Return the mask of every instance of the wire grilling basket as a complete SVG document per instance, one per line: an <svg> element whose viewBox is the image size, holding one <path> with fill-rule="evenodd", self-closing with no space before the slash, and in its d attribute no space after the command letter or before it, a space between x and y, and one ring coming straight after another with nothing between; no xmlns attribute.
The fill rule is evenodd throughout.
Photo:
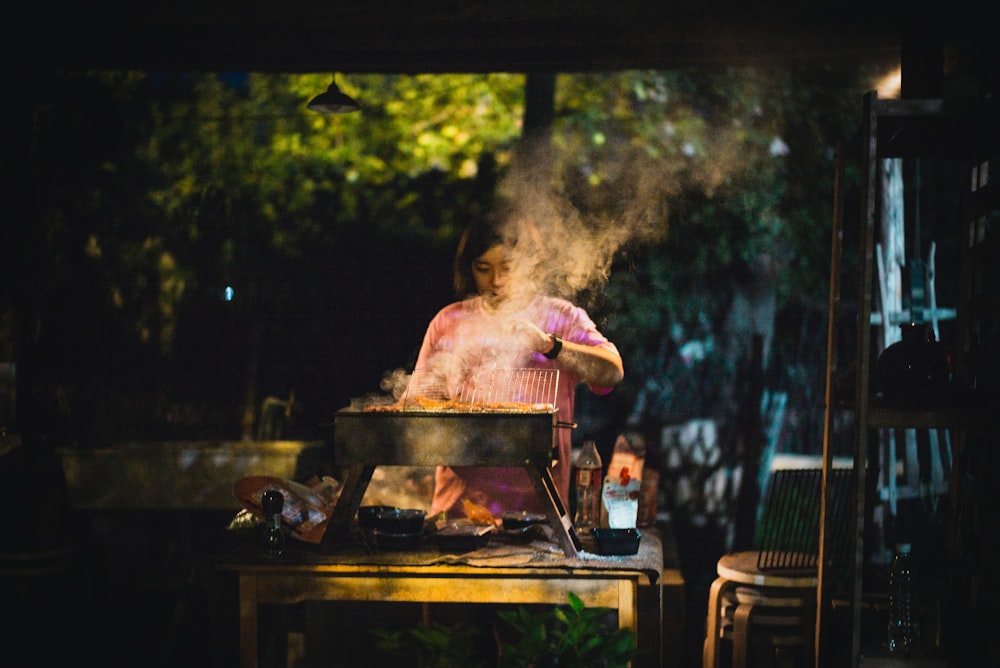
<svg viewBox="0 0 1000 668"><path fill-rule="evenodd" d="M466 375L456 387L450 387L445 375L435 370L414 370L401 402L403 410L453 410L473 412L552 412L555 406L559 370L553 369L519 368L480 368Z"/></svg>

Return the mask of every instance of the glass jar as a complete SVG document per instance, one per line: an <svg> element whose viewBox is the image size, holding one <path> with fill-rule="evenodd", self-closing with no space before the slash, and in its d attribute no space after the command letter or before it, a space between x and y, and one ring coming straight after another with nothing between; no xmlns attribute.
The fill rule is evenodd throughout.
<svg viewBox="0 0 1000 668"><path fill-rule="evenodd" d="M914 404L923 403L943 395L947 389L951 377L950 358L945 346L935 339L933 331L923 323L905 323L900 325L901 339L887 347L876 360L876 378L877 388L887 402L899 404Z"/></svg>

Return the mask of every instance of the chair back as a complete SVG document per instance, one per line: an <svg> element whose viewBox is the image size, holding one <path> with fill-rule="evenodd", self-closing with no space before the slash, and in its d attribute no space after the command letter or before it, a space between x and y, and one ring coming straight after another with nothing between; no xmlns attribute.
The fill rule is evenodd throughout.
<svg viewBox="0 0 1000 668"><path fill-rule="evenodd" d="M816 568L818 563L822 496L822 468L803 469L779 469L772 472L760 519L755 534L755 545L758 552L758 568L762 570ZM850 502L853 496L850 492L853 485L853 469L836 468L829 471L828 483L831 487L830 504L827 514L827 548L828 562L841 563L846 558L849 547Z"/></svg>

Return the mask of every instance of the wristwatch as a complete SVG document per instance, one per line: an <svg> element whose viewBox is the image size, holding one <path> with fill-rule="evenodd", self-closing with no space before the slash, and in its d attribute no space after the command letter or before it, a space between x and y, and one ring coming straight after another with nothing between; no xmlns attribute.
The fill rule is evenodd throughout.
<svg viewBox="0 0 1000 668"><path fill-rule="evenodd" d="M552 343L551 347L547 351L543 353L543 356L549 359L556 359L562 348L563 342L561 338L553 334L549 334L549 338L551 339Z"/></svg>

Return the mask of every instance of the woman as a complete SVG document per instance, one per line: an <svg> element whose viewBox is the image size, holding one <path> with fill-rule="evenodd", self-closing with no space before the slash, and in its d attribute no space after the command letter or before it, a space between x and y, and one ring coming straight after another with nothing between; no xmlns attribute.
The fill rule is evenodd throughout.
<svg viewBox="0 0 1000 668"><path fill-rule="evenodd" d="M415 372L433 372L446 380L448 398L456 398L478 369L559 369L555 400L560 422L573 422L576 385L586 383L595 394L608 394L623 378L623 363L617 348L599 331L586 311L566 300L521 290L528 281L515 280L514 258L526 256L525 241L520 242L494 218L486 217L467 228L459 243L454 263L454 287L459 300L441 309L429 324L417 360ZM464 498L488 508L495 516L507 510L545 511L524 468L437 466L435 488L430 513L462 517ZM571 463L571 431L567 428L556 428L558 460L551 473L564 504L569 498Z"/></svg>

